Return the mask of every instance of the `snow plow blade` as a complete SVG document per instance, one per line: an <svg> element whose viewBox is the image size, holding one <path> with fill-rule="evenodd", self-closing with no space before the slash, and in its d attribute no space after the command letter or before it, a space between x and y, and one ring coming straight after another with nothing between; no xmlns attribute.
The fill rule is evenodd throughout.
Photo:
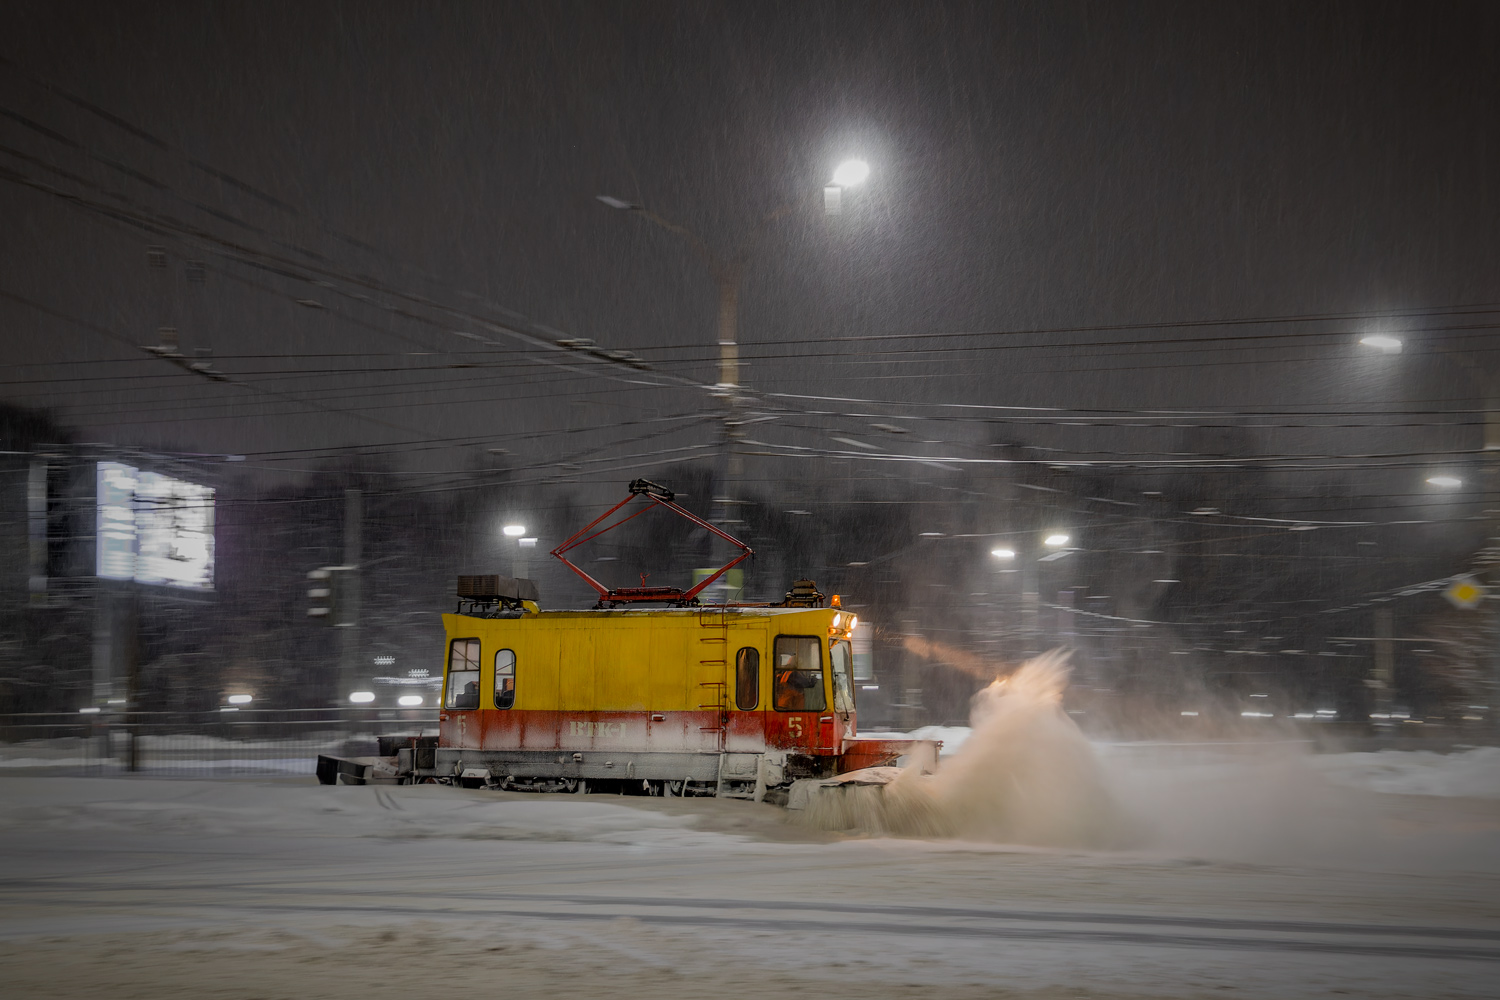
<svg viewBox="0 0 1500 1000"><path fill-rule="evenodd" d="M848 772L827 779L813 778L794 781L789 790L786 808L790 810L806 809L814 796L852 786L873 786L882 787L895 779L904 769L894 766L878 766Z"/></svg>
<svg viewBox="0 0 1500 1000"><path fill-rule="evenodd" d="M318 755L316 772L319 783L325 785L344 784L353 785L376 784L399 784L398 773L394 758L369 757L357 757L345 758L328 755Z"/></svg>
<svg viewBox="0 0 1500 1000"><path fill-rule="evenodd" d="M928 774L934 769L942 743L936 740L846 740L845 760L878 759L881 763L849 770L830 778L802 779L794 782L789 790L786 807L791 810L805 809L814 795L843 794L847 789L867 787L884 788L911 767L915 767ZM851 747L856 744L868 744L851 752Z"/></svg>

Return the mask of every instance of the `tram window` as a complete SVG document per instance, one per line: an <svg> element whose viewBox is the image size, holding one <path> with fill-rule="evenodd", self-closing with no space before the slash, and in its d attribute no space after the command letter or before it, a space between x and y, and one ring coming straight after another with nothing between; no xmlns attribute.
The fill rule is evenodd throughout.
<svg viewBox="0 0 1500 1000"><path fill-rule="evenodd" d="M759 651L752 647L745 647L738 650L736 657L736 704L738 709L744 711L754 710L758 706L759 696L758 690L759 674Z"/></svg>
<svg viewBox="0 0 1500 1000"><path fill-rule="evenodd" d="M830 642L830 650L834 687L834 705L836 713L847 714L853 712L855 707L854 688L852 681L852 654L850 641L841 639Z"/></svg>
<svg viewBox="0 0 1500 1000"><path fill-rule="evenodd" d="M444 706L449 709L477 709L479 705L480 657L480 640L476 638L454 639L450 646L450 659L448 667L447 688Z"/></svg>
<svg viewBox="0 0 1500 1000"><path fill-rule="evenodd" d="M774 707L779 711L822 711L826 709L821 652L822 639L814 636L778 636L775 641L775 659L773 697Z"/></svg>
<svg viewBox="0 0 1500 1000"><path fill-rule="evenodd" d="M494 704L497 709L511 709L515 702L516 656L513 650L502 649L496 652L494 660Z"/></svg>

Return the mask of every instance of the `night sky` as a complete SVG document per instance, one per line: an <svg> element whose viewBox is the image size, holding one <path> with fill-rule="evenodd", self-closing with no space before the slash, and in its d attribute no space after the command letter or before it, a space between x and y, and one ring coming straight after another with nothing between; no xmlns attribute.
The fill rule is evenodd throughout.
<svg viewBox="0 0 1500 1000"><path fill-rule="evenodd" d="M934 476L931 465L824 460L864 450L924 458L992 458L995 441L1049 447L1064 460L1119 460L1152 475L1193 456L1409 456L1272 476L1290 496L1325 486L1428 503L1412 485L1433 467L1467 468L1479 446L1484 365L1494 365L1500 123L1499 10L1493 4L212 4L12 3L1 16L0 212L7 223L0 282L8 402L50 408L86 440L248 457L251 470L298 469L344 445L398 469L440 471L508 463L587 483L677 458L710 462L716 448L715 289L706 266L683 240L595 200L610 193L691 228L717 256L745 260L740 327L756 447L773 454L745 473L768 490L784 478ZM838 217L822 213L821 190L836 163L854 155L872 166ZM183 353L231 377L214 383L139 350L175 326ZM649 372L553 349L565 337L638 354ZM1400 332L1406 353L1386 358L1355 343L1369 332ZM1171 408L1196 411L1137 431L1119 427ZM1460 515L1479 509L1473 492L1441 502ZM165 247L168 267L148 268L147 246Z"/></svg>

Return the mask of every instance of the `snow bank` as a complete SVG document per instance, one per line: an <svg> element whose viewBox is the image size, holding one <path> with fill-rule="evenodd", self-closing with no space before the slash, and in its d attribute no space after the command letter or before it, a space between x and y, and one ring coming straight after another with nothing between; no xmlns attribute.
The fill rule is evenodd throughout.
<svg viewBox="0 0 1500 1000"><path fill-rule="evenodd" d="M1372 753L1351 753L1314 756L1309 763L1327 780L1342 786L1392 794L1500 799L1500 747L1479 747L1457 753L1441 754L1424 751L1385 750Z"/></svg>
<svg viewBox="0 0 1500 1000"><path fill-rule="evenodd" d="M99 765L99 759L83 757L26 757L12 758L0 756L0 768L25 769L50 768L81 768Z"/></svg>

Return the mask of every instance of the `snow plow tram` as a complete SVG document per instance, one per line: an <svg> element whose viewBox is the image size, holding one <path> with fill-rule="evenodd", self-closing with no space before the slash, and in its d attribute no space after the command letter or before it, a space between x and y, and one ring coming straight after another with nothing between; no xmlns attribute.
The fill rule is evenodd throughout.
<svg viewBox="0 0 1500 1000"><path fill-rule="evenodd" d="M601 598L593 610L541 611L531 582L494 576L459 577L457 613L445 614L444 676L438 733L431 737L381 737L380 759L319 758L318 777L323 783L434 782L537 792L605 791L669 796L716 795L778 801L797 779L822 778L892 763L913 746L909 741L858 737L851 637L857 620L803 579L777 604L698 604L698 594L718 576L750 554L749 548L674 503L671 491L639 479L627 499L552 552L593 586ZM665 507L741 547L741 555L688 592L664 587L607 589L566 559L566 551L621 522L592 530L638 496Z"/></svg>

